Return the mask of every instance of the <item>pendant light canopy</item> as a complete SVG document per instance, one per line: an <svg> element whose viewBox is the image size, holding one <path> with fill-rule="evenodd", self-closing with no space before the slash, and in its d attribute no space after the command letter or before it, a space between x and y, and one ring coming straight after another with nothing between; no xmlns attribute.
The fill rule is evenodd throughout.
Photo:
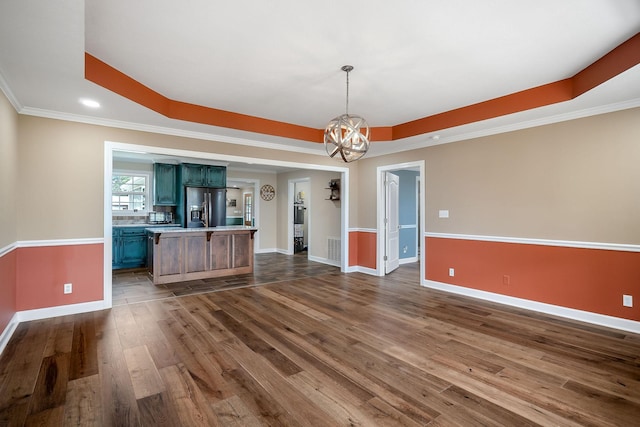
<svg viewBox="0 0 640 427"><path fill-rule="evenodd" d="M351 162L359 159L365 155L369 148L369 128L365 119L356 115L349 115L348 111L349 103L349 72L353 71L353 66L349 65L345 65L341 69L347 73L346 82L346 113L331 120L324 131L324 140L325 148L329 156L333 158L338 152L344 162Z"/></svg>

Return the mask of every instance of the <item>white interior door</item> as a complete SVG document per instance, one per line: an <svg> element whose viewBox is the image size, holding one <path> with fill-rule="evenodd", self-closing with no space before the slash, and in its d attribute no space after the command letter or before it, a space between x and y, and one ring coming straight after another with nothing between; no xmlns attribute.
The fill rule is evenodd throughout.
<svg viewBox="0 0 640 427"><path fill-rule="evenodd" d="M399 266L399 177L389 172L386 172L385 186L386 194L386 248L385 274L392 272Z"/></svg>

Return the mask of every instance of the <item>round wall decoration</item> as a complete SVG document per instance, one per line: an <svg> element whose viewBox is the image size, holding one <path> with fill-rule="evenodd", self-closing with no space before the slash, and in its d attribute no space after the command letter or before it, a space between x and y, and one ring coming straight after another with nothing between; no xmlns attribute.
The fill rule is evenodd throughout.
<svg viewBox="0 0 640 427"><path fill-rule="evenodd" d="M275 190L273 186L266 184L261 187L260 192L261 198L266 201L268 201L272 200L275 196Z"/></svg>

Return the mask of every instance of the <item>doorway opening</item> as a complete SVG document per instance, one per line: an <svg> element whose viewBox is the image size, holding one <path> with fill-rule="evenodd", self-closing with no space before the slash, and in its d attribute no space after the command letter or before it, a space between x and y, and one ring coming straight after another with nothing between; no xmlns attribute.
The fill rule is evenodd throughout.
<svg viewBox="0 0 640 427"><path fill-rule="evenodd" d="M390 273L402 264L420 262L421 282L424 277L424 251L421 247L424 224L424 161L405 163L378 167L378 191L377 208L378 212L377 245L378 262L377 272L380 277Z"/></svg>

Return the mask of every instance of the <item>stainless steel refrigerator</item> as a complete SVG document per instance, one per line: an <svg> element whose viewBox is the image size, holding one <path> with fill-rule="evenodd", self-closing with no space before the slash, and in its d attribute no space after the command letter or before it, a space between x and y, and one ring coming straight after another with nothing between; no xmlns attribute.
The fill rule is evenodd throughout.
<svg viewBox="0 0 640 427"><path fill-rule="evenodd" d="M223 226L226 225L226 188L185 187L185 209L186 227L191 228Z"/></svg>

